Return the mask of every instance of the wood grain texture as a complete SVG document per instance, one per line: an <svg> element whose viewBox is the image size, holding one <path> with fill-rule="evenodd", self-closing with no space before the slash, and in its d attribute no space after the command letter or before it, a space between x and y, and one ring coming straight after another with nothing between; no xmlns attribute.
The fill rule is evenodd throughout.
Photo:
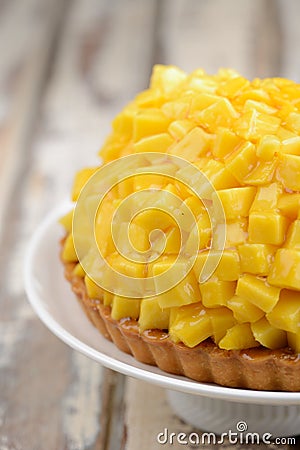
<svg viewBox="0 0 300 450"><path fill-rule="evenodd" d="M2 277L0 300L0 450L146 450L158 448L154 438L164 424L174 431L192 431L191 427L178 420L172 412L161 389L123 377L70 350L49 332L34 315L25 298L22 278L23 260L29 239L38 222L59 202L68 195L75 171L81 167L99 163L96 153L110 128L111 119L136 93L147 86L152 64L157 63L173 63L188 71L202 65L208 72L214 72L221 66L232 66L248 77L280 74L299 80L300 70L297 52L300 41L299 21L300 7L299 0L212 0L208 2L201 0L31 0L0 0L0 225L2 241L0 263Z"/></svg>

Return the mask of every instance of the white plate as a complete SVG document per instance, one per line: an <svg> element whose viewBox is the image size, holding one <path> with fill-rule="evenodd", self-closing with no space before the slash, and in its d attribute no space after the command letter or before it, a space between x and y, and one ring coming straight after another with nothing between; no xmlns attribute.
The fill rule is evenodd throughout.
<svg viewBox="0 0 300 450"><path fill-rule="evenodd" d="M46 218L34 235L29 246L25 264L25 286L28 297L33 308L39 317L50 330L63 341L75 349L105 366L121 373L150 382L165 388L212 398L227 400L233 402L241 402L270 405L300 405L300 392L295 393L275 392L228 388L211 384L196 382L184 377L168 374L155 367L140 363L130 356L118 350L114 344L102 337L84 315L66 280L63 275L63 268L59 258L59 240L63 235L62 227L57 223L58 218L71 208L70 203L65 203Z"/></svg>

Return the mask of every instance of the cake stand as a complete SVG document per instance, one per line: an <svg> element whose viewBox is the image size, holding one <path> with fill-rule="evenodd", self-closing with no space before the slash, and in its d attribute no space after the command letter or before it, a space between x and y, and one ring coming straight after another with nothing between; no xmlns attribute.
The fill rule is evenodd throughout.
<svg viewBox="0 0 300 450"><path fill-rule="evenodd" d="M202 430L220 434L230 431L242 433L247 432L263 434L269 433L274 437L292 436L300 433L300 392L277 392L227 388L212 384L196 382L184 377L168 374L155 367L138 362L133 357L118 350L114 344L100 335L83 313L78 303L74 299L69 285L64 279L62 266L59 260L59 248L58 243L63 234L61 227L56 220L70 209L70 203L66 202L49 215L40 226L31 240L26 257L25 270L25 289L32 307L43 322L54 334L71 347L103 365L111 369L165 388L170 403L177 415L185 421ZM68 309L72 303L72 315Z"/></svg>

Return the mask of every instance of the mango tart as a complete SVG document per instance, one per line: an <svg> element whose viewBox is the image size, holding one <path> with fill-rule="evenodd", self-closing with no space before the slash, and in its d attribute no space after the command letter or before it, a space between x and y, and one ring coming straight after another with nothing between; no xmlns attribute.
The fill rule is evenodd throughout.
<svg viewBox="0 0 300 450"><path fill-rule="evenodd" d="M78 257L72 228L73 210L60 220L67 233L62 242L61 258L65 266L65 274L90 320L106 338L113 340L118 347L143 362L156 365L165 371L186 376L195 380L216 383L221 385L254 389L300 391L300 85L283 78L256 79L249 81L233 70L223 69L212 76L199 69L188 75L174 66L154 66L149 89L141 93L114 119L111 132L100 151L102 165L81 170L75 177L71 200L77 202L83 189L100 167L123 157L158 152L187 160L205 175L214 189L209 208L195 195L194 191L173 177L162 176L159 172L133 175L114 185L102 202L95 221L95 238L104 258L115 270L135 279L157 276L177 264L181 233L176 223L159 209L163 205L167 211L184 211L180 206L175 208L169 195L153 210L145 209L128 224L119 223L118 240L111 237L111 225L120 204L130 196L148 189L171 194L192 211L195 223L188 233L185 249L194 255L193 268L168 290L158 289L157 295L123 296L106 289L92 277L87 267L97 271L93 250L87 246L83 260ZM123 236L126 230L135 249L141 252L149 252L149 235L152 249L163 249L160 257L142 264L124 257L117 249L125 247ZM201 276L207 257L218 259L214 272L203 282ZM222 203L225 223L214 222L210 214L218 200ZM222 251L212 243L222 241L224 226L226 230ZM164 233L164 246L160 233L153 233L159 229Z"/></svg>

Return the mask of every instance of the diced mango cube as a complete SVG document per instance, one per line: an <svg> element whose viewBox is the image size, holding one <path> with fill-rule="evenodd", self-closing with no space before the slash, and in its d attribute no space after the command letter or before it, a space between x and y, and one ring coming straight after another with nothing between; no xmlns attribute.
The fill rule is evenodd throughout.
<svg viewBox="0 0 300 450"><path fill-rule="evenodd" d="M268 281L271 285L291 289L300 290L300 251L287 248L282 248L276 251L274 262L271 267L270 272L268 277Z"/></svg>
<svg viewBox="0 0 300 450"><path fill-rule="evenodd" d="M103 291L101 287L87 275L86 274L84 280L85 282L86 290L89 297L89 298L94 299L101 299L103 295Z"/></svg>
<svg viewBox="0 0 300 450"><path fill-rule="evenodd" d="M287 218L279 214L270 212L254 212L249 214L249 226L248 230L249 234L249 243L260 243L265 244L280 245L284 242L285 238L286 231L288 226L288 222Z"/></svg>
<svg viewBox="0 0 300 450"><path fill-rule="evenodd" d="M265 244L256 244L246 243L238 246L238 250L240 258L241 266L241 271L244 272L259 275L263 275L267 276L269 272L270 267L273 261L273 258L276 251L277 247L271 245Z"/></svg>
<svg viewBox="0 0 300 450"><path fill-rule="evenodd" d="M281 122L280 118L259 112L254 109L251 111L249 111L243 114L241 118L237 120L236 125L236 130L237 134L246 139L256 141L263 135L276 134Z"/></svg>
<svg viewBox="0 0 300 450"><path fill-rule="evenodd" d="M225 335L228 329L232 327L236 324L233 314L231 310L225 307L219 307L217 308L212 308L207 310L208 315L209 314L211 322L213 334L212 336L215 343L217 344Z"/></svg>
<svg viewBox="0 0 300 450"><path fill-rule="evenodd" d="M202 305L189 305L189 306L181 308L178 311L176 319L172 325L170 329L170 335L173 340L177 341L178 339L183 342L186 346L190 347L194 347L212 335L213 331L211 321L209 315Z"/></svg>
<svg viewBox="0 0 300 450"><path fill-rule="evenodd" d="M85 168L77 172L74 181L72 191L72 201L77 201L81 191L84 186L90 178L99 168L98 167L94 168L95 167L91 168Z"/></svg>
<svg viewBox="0 0 300 450"><path fill-rule="evenodd" d="M237 220L240 216L247 217L249 213L250 208L255 196L256 192L256 188L252 187L240 187L236 188L220 190L219 189L218 193L214 193L212 197L213 201L213 205L217 200L217 195L223 206L225 215L227 220Z"/></svg>
<svg viewBox="0 0 300 450"><path fill-rule="evenodd" d="M133 122L133 141L137 142L144 137L166 132L171 121L160 109L149 109L151 108L139 111L134 117Z"/></svg>
<svg viewBox="0 0 300 450"><path fill-rule="evenodd" d="M243 77L239 76L235 76L235 77L227 79L226 80L226 81L221 84L217 91L217 93L224 96L229 98L234 97L247 87L250 85L249 81Z"/></svg>
<svg viewBox="0 0 300 450"><path fill-rule="evenodd" d="M162 91L167 94L180 87L181 83L185 81L187 77L186 73L177 67L172 65L165 66L158 64L154 66L150 82L150 87L153 91L153 89L157 89Z"/></svg>
<svg viewBox="0 0 300 450"><path fill-rule="evenodd" d="M257 159L255 147L251 142L247 141L236 149L236 150L225 159L225 165L227 168L238 181L243 184L246 177L253 169L257 163Z"/></svg>
<svg viewBox="0 0 300 450"><path fill-rule="evenodd" d="M200 290L203 306L210 308L214 308L220 306L226 306L228 301L233 295L235 291L236 286L236 282L232 281L221 281L216 278L212 278L200 285Z"/></svg>
<svg viewBox="0 0 300 450"><path fill-rule="evenodd" d="M300 332L295 333L289 332L287 332L287 338L289 347L295 352L295 353L300 354Z"/></svg>
<svg viewBox="0 0 300 450"><path fill-rule="evenodd" d="M294 249L300 251L300 220L295 220L290 226L287 233L287 237L285 242L284 247Z"/></svg>
<svg viewBox="0 0 300 450"><path fill-rule="evenodd" d="M273 349L277 349L286 347L287 343L287 336L286 332L277 328L273 327L265 317L264 317L259 320L251 324L251 328L255 339L263 346L267 348Z"/></svg>
<svg viewBox="0 0 300 450"><path fill-rule="evenodd" d="M281 152L284 153L300 156L300 136L297 136L293 137L283 140L281 146Z"/></svg>
<svg viewBox="0 0 300 450"><path fill-rule="evenodd" d="M271 182L274 176L278 163L276 156L273 160L269 161L259 161L254 169L245 177L244 182L248 184L256 186L263 185L267 184Z"/></svg>
<svg viewBox="0 0 300 450"><path fill-rule="evenodd" d="M81 278L84 278L85 274L86 274L81 264L78 262L74 268L72 272L72 274Z"/></svg>
<svg viewBox="0 0 300 450"><path fill-rule="evenodd" d="M72 229L73 217L74 210L73 209L59 219L59 223L62 224L65 229L68 233L71 233Z"/></svg>
<svg viewBox="0 0 300 450"><path fill-rule="evenodd" d="M199 112L192 114L195 121L205 128L206 128L211 132L215 132L218 127L230 127L234 121L240 116L227 98L221 98L221 99Z"/></svg>
<svg viewBox="0 0 300 450"><path fill-rule="evenodd" d="M296 191L300 191L300 156L287 154L281 154L277 171L277 176L278 180L282 182L283 186L288 189Z"/></svg>
<svg viewBox="0 0 300 450"><path fill-rule="evenodd" d="M127 297L123 297L116 295L113 296L111 315L114 320L119 320L123 318L127 318L138 319L140 312L140 308L141 300L139 299Z"/></svg>
<svg viewBox="0 0 300 450"><path fill-rule="evenodd" d="M208 214L204 212L199 219L190 233L185 245L184 250L185 253L192 256L198 253L199 249L204 249L208 247L211 240L212 228L210 220Z"/></svg>
<svg viewBox="0 0 300 450"><path fill-rule="evenodd" d="M160 306L158 300L158 296L155 297L143 298L141 302L140 308L139 325L141 331L149 329L168 329L169 325L170 309L165 309L163 310Z"/></svg>
<svg viewBox="0 0 300 450"><path fill-rule="evenodd" d="M199 127L195 127L190 131L186 134L182 140L176 143L170 148L168 152L173 155L182 157L189 161L194 161L200 156L207 153L210 147L212 137L201 128Z"/></svg>
<svg viewBox="0 0 300 450"><path fill-rule="evenodd" d="M266 316L268 320L273 327L294 333L299 333L300 321L300 293L294 291L283 289L281 293L280 298L277 304Z"/></svg>
<svg viewBox="0 0 300 450"><path fill-rule="evenodd" d="M157 277L154 279L156 290L159 294L158 297L158 301L161 308L167 308L180 306L198 302L201 298L198 283L194 274L191 271L184 279L171 289L165 292L161 293L163 285ZM157 275L156 269L154 264L154 275Z"/></svg>
<svg viewBox="0 0 300 450"><path fill-rule="evenodd" d="M196 126L196 124L189 120L185 119L181 120L176 120L172 122L169 126L168 131L173 138L177 141L179 141L184 138L184 136Z"/></svg>
<svg viewBox="0 0 300 450"><path fill-rule="evenodd" d="M262 211L272 211L276 209L279 197L282 192L282 187L277 183L273 183L268 186L258 187L256 195L251 207L251 212Z"/></svg>
<svg viewBox="0 0 300 450"><path fill-rule="evenodd" d="M111 306L113 301L114 296L115 295L107 291L103 290L103 302L104 306Z"/></svg>
<svg viewBox="0 0 300 450"><path fill-rule="evenodd" d="M222 162L213 160L211 159L203 166L202 171L207 177L216 190L231 188L238 186L239 184L236 179L236 178L227 168ZM205 186L201 194L204 196L206 192ZM210 192L210 186L207 191Z"/></svg>
<svg viewBox="0 0 300 450"><path fill-rule="evenodd" d="M238 350L250 348L254 347L258 347L260 345L255 339L252 332L251 327L249 323L239 324L235 325L227 331L226 335L221 340L218 345L221 349L230 350Z"/></svg>
<svg viewBox="0 0 300 450"><path fill-rule="evenodd" d="M259 142L256 151L258 157L264 160L269 161L273 159L274 155L280 151L280 141L277 136L271 135L264 135Z"/></svg>
<svg viewBox="0 0 300 450"><path fill-rule="evenodd" d="M213 275L220 280L225 281L234 281L238 279L241 273L239 256L237 250L224 250L223 252L211 251L210 253L206 252L202 252L197 255L193 269L197 279L200 280L204 265L208 257L216 266L216 268Z"/></svg>
<svg viewBox="0 0 300 450"><path fill-rule="evenodd" d="M157 134L152 136L148 136L140 140L133 145L133 148L136 153L143 152L160 152L162 153L167 152L168 148L171 146L174 141L168 133L160 133L162 134Z"/></svg>
<svg viewBox="0 0 300 450"><path fill-rule="evenodd" d="M233 313L234 317L237 321L241 323L250 322L254 322L258 320L265 315L264 311L256 306L245 298L241 297L235 294L232 298L227 301L227 306Z"/></svg>
<svg viewBox="0 0 300 450"><path fill-rule="evenodd" d="M69 234L66 239L63 245L62 253L62 257L63 261L68 262L76 262L78 261L78 257L74 246L73 234Z"/></svg>
<svg viewBox="0 0 300 450"><path fill-rule="evenodd" d="M127 276L135 278L144 278L146 273L146 264L136 262L129 260L116 252L111 254L107 258L109 265L113 267L116 271Z"/></svg>
<svg viewBox="0 0 300 450"><path fill-rule="evenodd" d="M213 145L212 150L214 157L218 159L222 159L234 152L236 148L240 145L242 141L240 137L239 137L232 131L226 128L220 128L216 137Z"/></svg>
<svg viewBox="0 0 300 450"><path fill-rule="evenodd" d="M278 200L278 208L281 212L281 213L289 218L289 219L294 220L296 219L298 214L300 210L300 194L294 194L286 193L288 194L283 194Z"/></svg>
<svg viewBox="0 0 300 450"><path fill-rule="evenodd" d="M257 277L252 275L244 274L239 279L237 285L236 294L241 297L246 299L252 303L259 308L266 312L270 312L275 306L279 299L281 289L277 287L271 286L263 279Z"/></svg>

